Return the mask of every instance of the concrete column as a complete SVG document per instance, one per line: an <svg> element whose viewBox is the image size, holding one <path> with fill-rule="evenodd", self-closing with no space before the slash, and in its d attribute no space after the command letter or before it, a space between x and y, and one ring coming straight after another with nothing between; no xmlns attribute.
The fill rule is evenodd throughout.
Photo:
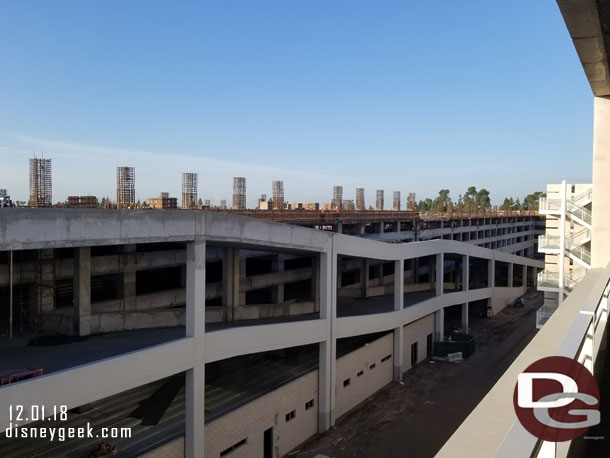
<svg viewBox="0 0 610 458"><path fill-rule="evenodd" d="M312 290L312 297L314 301L314 307L315 311L320 311L320 257L315 255L312 259L312 278L311 282Z"/></svg>
<svg viewBox="0 0 610 458"><path fill-rule="evenodd" d="M514 283L514 263L510 262L508 266L508 287L513 287Z"/></svg>
<svg viewBox="0 0 610 458"><path fill-rule="evenodd" d="M284 304L284 284L281 279L282 279L282 275L284 271L284 260L281 255L274 255L272 265L273 271L278 273L278 278L279 276L280 281L276 287L274 298L277 304Z"/></svg>
<svg viewBox="0 0 610 458"><path fill-rule="evenodd" d="M55 307L55 284L54 251L53 249L40 249L39 273L39 280L37 283L37 293L40 309L44 315L44 313L51 313Z"/></svg>
<svg viewBox="0 0 610 458"><path fill-rule="evenodd" d="M495 261L494 259L490 259L489 261L488 259L488 287L494 287L495 285Z"/></svg>
<svg viewBox="0 0 610 458"><path fill-rule="evenodd" d="M523 293L524 295L527 291L528 270L528 266L524 265L522 271Z"/></svg>
<svg viewBox="0 0 610 458"><path fill-rule="evenodd" d="M403 310L404 306L404 259L400 259L395 261L394 278L394 310L397 311Z"/></svg>
<svg viewBox="0 0 610 458"><path fill-rule="evenodd" d="M463 304L462 303L461 312L461 325L462 331L464 334L468 333L469 325L469 303L467 302Z"/></svg>
<svg viewBox="0 0 610 458"><path fill-rule="evenodd" d="M435 337L436 341L444 341L444 308L441 308L435 312Z"/></svg>
<svg viewBox="0 0 610 458"><path fill-rule="evenodd" d="M361 296L363 298L369 298L369 258L363 258L361 264L360 274Z"/></svg>
<svg viewBox="0 0 610 458"><path fill-rule="evenodd" d="M318 416L318 429L320 433L329 430L335 423L335 394L336 376L335 372L336 360L336 341L333 335L333 323L336 316L336 295L335 280L337 276L337 267L336 256L331 247L328 251L320 254L320 319L325 321L326 339L319 344Z"/></svg>
<svg viewBox="0 0 610 458"><path fill-rule="evenodd" d="M343 223L340 222L336 224L336 230L335 232L342 234L343 232Z"/></svg>
<svg viewBox="0 0 610 458"><path fill-rule="evenodd" d="M365 225L364 223L360 223L359 228L359 232L361 236L364 236L365 234Z"/></svg>
<svg viewBox="0 0 610 458"><path fill-rule="evenodd" d="M186 281L186 336L193 338L195 350L194 366L186 372L185 393L186 397L185 408L185 458L199 458L204 456L204 434L205 412L204 404L205 388L205 363L204 352L205 330L205 281L206 251L205 240L187 243Z"/></svg>
<svg viewBox="0 0 610 458"><path fill-rule="evenodd" d="M393 232L400 232L400 222L398 221L393 223Z"/></svg>
<svg viewBox="0 0 610 458"><path fill-rule="evenodd" d="M593 150L593 178L592 211L591 258L593 268L604 268L610 260L610 201L607 197L610 193L610 181L608 177L610 173L610 97L594 97L594 127Z"/></svg>
<svg viewBox="0 0 610 458"><path fill-rule="evenodd" d="M468 291L469 289L469 256L467 255L463 255L462 258L462 291Z"/></svg>
<svg viewBox="0 0 610 458"><path fill-rule="evenodd" d="M81 247L75 249L74 256L74 317L73 321L74 327L74 334L80 336L89 335L91 332L91 274L91 251L90 247Z"/></svg>
<svg viewBox="0 0 610 458"><path fill-rule="evenodd" d="M384 233L384 223L382 222L377 223L378 225L378 232L380 233Z"/></svg>
<svg viewBox="0 0 610 458"><path fill-rule="evenodd" d="M435 279L436 285L436 295L438 296L443 294L444 272L444 253L440 253L436 255Z"/></svg>
<svg viewBox="0 0 610 458"><path fill-rule="evenodd" d="M123 247L122 263L123 273L123 304L124 310L136 310L136 279L137 265L136 244L128 244Z"/></svg>
<svg viewBox="0 0 610 458"><path fill-rule="evenodd" d="M393 334L393 381L401 381L404 370L404 357L403 353L404 343L404 328L402 325L394 329Z"/></svg>
<svg viewBox="0 0 610 458"><path fill-rule="evenodd" d="M223 264L223 277L222 281L223 287L222 298L226 321L233 321L235 318L235 308L239 305L240 291L240 272L239 249L235 248L222 248Z"/></svg>

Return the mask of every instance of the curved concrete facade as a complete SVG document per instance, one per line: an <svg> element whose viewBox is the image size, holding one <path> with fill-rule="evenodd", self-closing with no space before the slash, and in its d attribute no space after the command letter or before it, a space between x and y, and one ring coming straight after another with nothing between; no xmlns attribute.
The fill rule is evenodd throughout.
<svg viewBox="0 0 610 458"><path fill-rule="evenodd" d="M498 302L500 307L523 293L526 286L512 287L512 278L507 287L494 287L492 275L489 287L469 290L467 280L462 290L446 293L437 283L436 296L404 308L404 282L395 282L393 311L337 318L337 259L339 255L395 261L396 273L403 272L405 259L434 256L442 276L443 257L446 253L461 256L466 260L475 257L488 262L492 272L496 261L516 265L523 266L525 281L528 270L543 269L543 262L457 241L437 240L404 244L392 244L334 233L236 216L198 211L168 211L160 212L41 209L7 209L0 212L0 251L151 243L174 241L186 242L186 337L151 347L60 371L0 388L0 411L8 411L10 404L63 405L73 408L181 372L186 372L186 420L185 455L201 457L204 453L204 398L205 364L241 355L310 344L319 343L318 399L318 431L325 431L335 423L336 339L384 331L394 331L394 378L401 376L405 369L403 359L403 326L425 317L434 316L435 325L442 335L443 309L448 306L466 304L484 299ZM285 252L309 252L319 256L319 285L320 307L319 319L224 328L205 332L205 259L206 243L252 249L272 249ZM6 417L0 417L0 429L9 426ZM100 377L102 373L118 376Z"/></svg>

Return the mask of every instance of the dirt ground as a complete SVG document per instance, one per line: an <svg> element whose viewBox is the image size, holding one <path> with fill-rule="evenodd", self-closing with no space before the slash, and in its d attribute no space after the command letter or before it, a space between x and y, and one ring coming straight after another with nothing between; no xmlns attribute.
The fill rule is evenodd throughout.
<svg viewBox="0 0 610 458"><path fill-rule="evenodd" d="M475 336L477 344L476 351L470 358L460 363L452 363L424 361L404 375L402 384L393 382L369 398L346 415L327 433L316 436L288 455L292 458L312 458L319 454L333 458L370 457L397 458L418 458L433 457L446 441L489 390L536 333L535 312L543 303L543 294L531 289L525 297L525 308L506 307L503 311L491 318L470 317L471 333Z"/></svg>

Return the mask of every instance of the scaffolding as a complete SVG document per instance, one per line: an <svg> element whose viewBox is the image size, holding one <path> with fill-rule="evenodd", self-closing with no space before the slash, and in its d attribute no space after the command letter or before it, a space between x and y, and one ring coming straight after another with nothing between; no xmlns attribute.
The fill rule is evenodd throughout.
<svg viewBox="0 0 610 458"><path fill-rule="evenodd" d="M341 186L333 186L333 198L331 203L331 207L334 209L342 210L343 208L343 187Z"/></svg>
<svg viewBox="0 0 610 458"><path fill-rule="evenodd" d="M121 166L117 168L117 209L128 208L135 204L135 167L127 167Z"/></svg>
<svg viewBox="0 0 610 458"><path fill-rule="evenodd" d="M198 173L182 173L182 209L192 209L196 208L197 204L197 197L198 177Z"/></svg>
<svg viewBox="0 0 610 458"><path fill-rule="evenodd" d="M394 191L393 194L393 210L395 211L399 211L401 206L401 195L400 191Z"/></svg>
<svg viewBox="0 0 610 458"><path fill-rule="evenodd" d="M233 177L233 209L242 210L246 208L246 177Z"/></svg>
<svg viewBox="0 0 610 458"><path fill-rule="evenodd" d="M384 208L384 191L382 190L377 190L376 193L376 210L381 212Z"/></svg>
<svg viewBox="0 0 610 458"><path fill-rule="evenodd" d="M29 206L34 207L48 207L52 206L52 170L51 159L35 158L31 158L29 162L29 169L30 191Z"/></svg>
<svg viewBox="0 0 610 458"><path fill-rule="evenodd" d="M414 193L409 193L408 196L408 211L414 211L416 204L415 199L416 201L416 194Z"/></svg>
<svg viewBox="0 0 610 458"><path fill-rule="evenodd" d="M358 211L363 211L366 209L365 206L364 188L356 188L356 198L355 209Z"/></svg>
<svg viewBox="0 0 610 458"><path fill-rule="evenodd" d="M275 210L284 209L284 181L272 181L272 189L273 209Z"/></svg>

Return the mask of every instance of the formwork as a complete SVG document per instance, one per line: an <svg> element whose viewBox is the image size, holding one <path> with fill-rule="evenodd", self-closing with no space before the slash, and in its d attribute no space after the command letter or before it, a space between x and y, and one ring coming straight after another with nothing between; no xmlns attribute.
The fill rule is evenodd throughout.
<svg viewBox="0 0 610 458"><path fill-rule="evenodd" d="M233 209L242 210L246 208L246 177L233 177Z"/></svg>
<svg viewBox="0 0 610 458"><path fill-rule="evenodd" d="M182 209L192 209L196 208L197 204L198 173L182 173Z"/></svg>
<svg viewBox="0 0 610 458"><path fill-rule="evenodd" d="M409 193L408 196L408 205L407 209L408 211L412 211L415 209L416 203L415 204L416 198L416 194L414 193Z"/></svg>
<svg viewBox="0 0 610 458"><path fill-rule="evenodd" d="M135 167L118 166L117 169L117 209L126 208L135 205Z"/></svg>
<svg viewBox="0 0 610 458"><path fill-rule="evenodd" d="M393 194L393 210L395 211L399 211L401 208L401 195L400 191L394 191Z"/></svg>
<svg viewBox="0 0 610 458"><path fill-rule="evenodd" d="M277 210L284 208L284 181L272 181L273 210Z"/></svg>
<svg viewBox="0 0 610 458"><path fill-rule="evenodd" d="M384 191L382 190L377 190L376 193L376 210L379 211L383 211L384 209Z"/></svg>
<svg viewBox="0 0 610 458"><path fill-rule="evenodd" d="M48 207L52 206L52 168L51 159L35 158L31 158L29 162L29 173L30 191L29 206L34 207Z"/></svg>
<svg viewBox="0 0 610 458"><path fill-rule="evenodd" d="M343 210L343 187L341 186L334 186L333 189L333 198L331 202L331 205L333 209Z"/></svg>

